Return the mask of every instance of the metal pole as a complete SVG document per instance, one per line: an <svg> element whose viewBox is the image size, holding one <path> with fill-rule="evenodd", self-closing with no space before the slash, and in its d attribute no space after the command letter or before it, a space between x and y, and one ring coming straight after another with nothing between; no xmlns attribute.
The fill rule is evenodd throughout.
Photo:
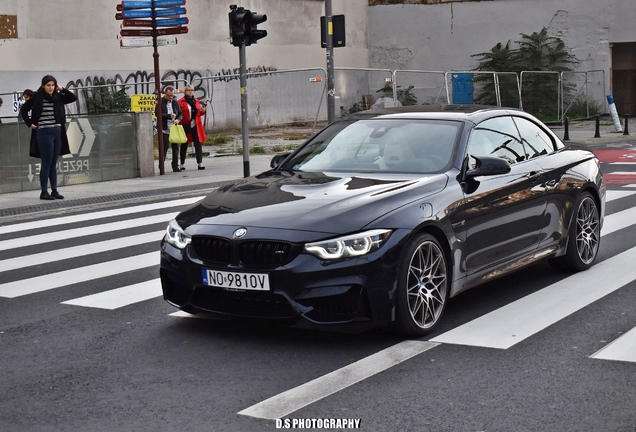
<svg viewBox="0 0 636 432"><path fill-rule="evenodd" d="M327 28L325 32L326 38L326 54L327 76L327 107L328 123L332 123L335 119L335 101L334 78L333 38L333 27L332 4L332 0L325 0L325 24Z"/></svg>
<svg viewBox="0 0 636 432"><path fill-rule="evenodd" d="M250 177L249 156L249 135L248 122L247 99L246 89L247 83L246 52L245 42L243 41L239 49L240 73L240 82L241 104L242 128L243 158L244 177Z"/></svg>
<svg viewBox="0 0 636 432"><path fill-rule="evenodd" d="M156 117L159 159L159 169L160 175L165 175L164 162L164 153L163 132L162 128L161 93L160 73L159 64L159 57L157 39L157 33L155 13L155 3L153 0L151 8L152 9L153 43L153 47L154 51L153 55L154 63L154 67L156 99L156 106L155 113Z"/></svg>

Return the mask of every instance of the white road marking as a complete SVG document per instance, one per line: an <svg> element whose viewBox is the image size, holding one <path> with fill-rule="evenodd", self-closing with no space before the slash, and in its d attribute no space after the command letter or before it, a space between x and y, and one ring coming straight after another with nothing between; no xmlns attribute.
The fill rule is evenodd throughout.
<svg viewBox="0 0 636 432"><path fill-rule="evenodd" d="M0 234L13 233L27 230L68 224L78 222L82 222L110 217L137 213L178 206L185 206L196 202L205 197L202 196L162 202L118 209L94 212L77 215L59 217L55 218L21 223L3 226L0 226Z"/></svg>
<svg viewBox="0 0 636 432"><path fill-rule="evenodd" d="M626 184L628 185L623 185L623 187L628 188L636 188L636 184Z"/></svg>
<svg viewBox="0 0 636 432"><path fill-rule="evenodd" d="M0 241L0 250L8 250L16 248L47 243L57 241L103 233L121 230L159 223L163 222L167 223L176 216L179 212L173 212L150 216L126 220L99 225L59 231L48 233Z"/></svg>
<svg viewBox="0 0 636 432"><path fill-rule="evenodd" d="M32 278L19 280L12 282L0 284L0 297L12 298L40 292L69 285L88 281L143 268L154 266L159 266L160 258L159 251L144 254L77 268L56 273L48 274Z"/></svg>
<svg viewBox="0 0 636 432"><path fill-rule="evenodd" d="M615 340L605 347L589 357L598 359L624 361L631 362L636 362L636 328L631 329L631 330Z"/></svg>
<svg viewBox="0 0 636 432"><path fill-rule="evenodd" d="M636 247L595 265L586 271L577 273L545 288L431 339L432 342L507 349L631 282L636 278Z"/></svg>
<svg viewBox="0 0 636 432"><path fill-rule="evenodd" d="M99 293L62 302L60 303L71 305L112 310L132 304L158 297L162 295L161 282L159 278Z"/></svg>
<svg viewBox="0 0 636 432"><path fill-rule="evenodd" d="M611 162L607 164L610 165L636 165L636 162Z"/></svg>
<svg viewBox="0 0 636 432"><path fill-rule="evenodd" d="M241 411L237 414L253 417L267 419L275 419L282 418L297 410L337 392L433 348L439 344L425 341L407 340L362 359L349 365L268 399Z"/></svg>
<svg viewBox="0 0 636 432"><path fill-rule="evenodd" d="M607 190L606 195L606 202L608 202L636 194L636 191L626 190Z"/></svg>
<svg viewBox="0 0 636 432"><path fill-rule="evenodd" d="M619 230L630 226L636 224L636 207L633 207L608 216L605 216L603 226L601 231L601 235L604 236Z"/></svg>
<svg viewBox="0 0 636 432"><path fill-rule="evenodd" d="M125 237L77 246L29 255L7 259L0 261L0 272L28 267L67 259L80 257L103 252L126 248L146 243L155 242L159 243L165 233L165 230Z"/></svg>

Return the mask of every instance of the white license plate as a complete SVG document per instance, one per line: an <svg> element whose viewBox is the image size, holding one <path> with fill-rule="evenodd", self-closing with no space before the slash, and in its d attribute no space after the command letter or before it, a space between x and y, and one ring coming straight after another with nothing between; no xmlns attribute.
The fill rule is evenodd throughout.
<svg viewBox="0 0 636 432"><path fill-rule="evenodd" d="M202 269L203 285L240 290L270 291L269 278L269 274L231 272L215 270Z"/></svg>

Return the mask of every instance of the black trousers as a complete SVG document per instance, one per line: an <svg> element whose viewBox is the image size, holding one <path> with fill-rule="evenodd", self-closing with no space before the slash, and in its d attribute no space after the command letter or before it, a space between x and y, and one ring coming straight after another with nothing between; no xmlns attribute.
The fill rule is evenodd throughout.
<svg viewBox="0 0 636 432"><path fill-rule="evenodd" d="M171 146L172 148L172 160L171 164L172 168L174 168L178 167L179 153L179 144L170 144L169 139L169 135L164 133L163 136L164 158L164 160L166 159L168 147Z"/></svg>
<svg viewBox="0 0 636 432"><path fill-rule="evenodd" d="M191 135L194 143L196 159L198 164L202 163L202 147L200 142L198 136L196 128L191 129ZM185 160L187 155L187 151L189 143L181 144L180 155L182 165L185 164Z"/></svg>

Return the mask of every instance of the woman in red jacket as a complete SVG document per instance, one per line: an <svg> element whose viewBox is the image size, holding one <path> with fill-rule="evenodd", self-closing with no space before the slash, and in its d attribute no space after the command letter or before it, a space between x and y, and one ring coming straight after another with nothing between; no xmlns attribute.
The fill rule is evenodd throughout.
<svg viewBox="0 0 636 432"><path fill-rule="evenodd" d="M182 124L186 133L189 143L181 144L180 153L181 164L180 169L185 170L185 160L188 146L190 142L194 143L195 151L198 167L201 170L205 169L202 162L202 148L201 143L206 142L206 137L203 124L201 117L205 114L205 106L201 105L198 99L194 97L194 88L190 85L185 86L185 96L179 100L179 105L183 114Z"/></svg>

